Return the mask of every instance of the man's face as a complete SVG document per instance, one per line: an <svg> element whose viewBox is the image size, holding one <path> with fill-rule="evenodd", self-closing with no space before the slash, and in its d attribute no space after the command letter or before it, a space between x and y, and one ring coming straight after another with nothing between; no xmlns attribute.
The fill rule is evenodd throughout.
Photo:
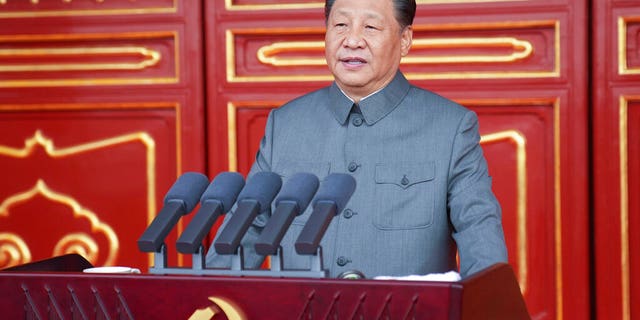
<svg viewBox="0 0 640 320"><path fill-rule="evenodd" d="M407 54L411 45L412 35L412 30L410 26L402 30L395 18L392 0L336 0L333 6L327 21L327 29L325 37L325 54L328 65L335 78L336 82L343 91L353 99L357 101L383 87L392 80L399 66L401 58Z"/></svg>

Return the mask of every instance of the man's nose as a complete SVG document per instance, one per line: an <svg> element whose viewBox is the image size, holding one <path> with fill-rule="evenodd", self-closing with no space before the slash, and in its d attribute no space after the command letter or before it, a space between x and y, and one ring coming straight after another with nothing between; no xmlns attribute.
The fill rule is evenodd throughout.
<svg viewBox="0 0 640 320"><path fill-rule="evenodd" d="M357 48L364 47L365 43L361 30L357 28L352 28L347 35L345 39L344 45L347 47L352 48Z"/></svg>

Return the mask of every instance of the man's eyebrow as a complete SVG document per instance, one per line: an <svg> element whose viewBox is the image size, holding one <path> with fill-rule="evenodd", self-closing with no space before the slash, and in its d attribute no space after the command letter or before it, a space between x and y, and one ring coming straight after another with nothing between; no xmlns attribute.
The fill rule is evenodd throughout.
<svg viewBox="0 0 640 320"><path fill-rule="evenodd" d="M374 12L370 12L366 13L366 18L378 20L383 20L383 17L380 15ZM347 10L343 9L338 9L335 11L336 15L346 16L348 17L352 16L351 12Z"/></svg>

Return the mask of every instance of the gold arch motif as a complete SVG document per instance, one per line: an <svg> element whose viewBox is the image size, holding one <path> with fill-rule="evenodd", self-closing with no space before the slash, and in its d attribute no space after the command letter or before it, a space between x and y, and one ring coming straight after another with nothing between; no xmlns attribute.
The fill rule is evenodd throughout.
<svg viewBox="0 0 640 320"><path fill-rule="evenodd" d="M528 271L527 264L527 215L527 185L526 144L526 139L522 133L516 130L507 130L498 132L482 135L480 144L488 144L506 140L514 143L516 147L516 179L517 183L516 187L517 193L517 240L518 268L519 272L518 279L523 295L528 288L527 275Z"/></svg>
<svg viewBox="0 0 640 320"><path fill-rule="evenodd" d="M130 54L135 54L143 57L142 61L134 63L48 63L40 64L38 63L10 65L0 65L0 72L31 72L46 71L111 70L140 70L157 64L161 60L161 55L158 51L142 47L76 47L72 48L30 48L8 49L0 49L0 57L41 57L45 58L55 56L75 56L76 58L80 56L98 56Z"/></svg>
<svg viewBox="0 0 640 320"><path fill-rule="evenodd" d="M32 137L25 140L24 148L14 148L0 145L0 155L4 155L17 158L25 158L32 154L37 146L41 146L49 156L56 158L69 156L80 153L87 152L120 144L136 141L140 141L146 148L146 158L147 198L147 221L151 221L156 213L156 206L155 202L156 196L155 171L156 164L155 157L155 142L151 136L144 132L138 132L97 141L66 148L56 148L51 139L46 138L38 129ZM60 107L69 108L76 108L76 105L66 105ZM8 105L5 109L12 110L15 106ZM181 165L180 156L178 159L178 167ZM176 106L178 117L179 120L179 108ZM150 255L149 260L151 264L153 257ZM155 106L155 104L151 104L150 107ZM180 139L178 135L177 139Z"/></svg>
<svg viewBox="0 0 640 320"><path fill-rule="evenodd" d="M16 234L3 232L0 235L0 259L3 254L9 255L9 261L3 265L0 263L0 268L9 267L30 262L32 258L31 253L28 246L22 238Z"/></svg>
<svg viewBox="0 0 640 320"><path fill-rule="evenodd" d="M71 208L75 218L86 218L91 224L91 230L99 232L105 235L110 244L105 265L111 265L115 261L119 247L118 237L110 226L100 221L96 214L80 205L76 200L69 196L64 194L58 193L50 189L42 179L38 179L34 187L29 190L11 196L5 199L0 205L0 215L9 216L9 210L12 205L28 201L38 195L40 195L52 201L60 203Z"/></svg>
<svg viewBox="0 0 640 320"><path fill-rule="evenodd" d="M453 63L483 63L512 62L530 57L533 52L533 45L528 41L522 40L512 37L471 37L465 38L414 39L412 48L422 49L427 48L478 47L502 47L509 46L515 50L509 55L460 55L426 56L407 56L402 59L402 63L409 64L430 64ZM280 58L276 55L280 53L290 51L320 51L324 50L324 41L292 41L290 42L275 42L269 45L261 47L257 52L258 59L261 63L276 66L321 66L326 65L326 61L324 57L292 57Z"/></svg>

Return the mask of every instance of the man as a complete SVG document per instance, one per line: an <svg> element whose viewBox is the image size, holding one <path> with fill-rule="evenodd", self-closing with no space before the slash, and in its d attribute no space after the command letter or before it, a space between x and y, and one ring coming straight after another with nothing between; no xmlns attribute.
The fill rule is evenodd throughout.
<svg viewBox="0 0 640 320"><path fill-rule="evenodd" d="M501 221L501 209L492 192L486 162L480 148L477 117L474 113L451 101L410 84L399 70L400 59L408 54L412 41L412 24L416 8L415 0L326 0L325 11L327 29L325 39L327 65L336 79L332 85L298 98L271 112L256 160L249 175L259 171L273 171L286 178L297 172L312 172L321 179L331 172L350 173L356 179L357 188L346 208L334 218L322 241L324 263L332 277L349 270L358 270L368 277L439 273L456 269L456 249L459 254L461 276L465 277L498 262L506 262L507 258ZM309 269L309 257L296 255L293 244L311 212L309 208L303 215L297 217L284 238L282 255L287 269ZM253 243L268 219L268 212L256 219L243 240L246 265L259 266L263 258L255 254ZM228 265L228 258L215 255L211 249L207 261L210 266Z"/></svg>

